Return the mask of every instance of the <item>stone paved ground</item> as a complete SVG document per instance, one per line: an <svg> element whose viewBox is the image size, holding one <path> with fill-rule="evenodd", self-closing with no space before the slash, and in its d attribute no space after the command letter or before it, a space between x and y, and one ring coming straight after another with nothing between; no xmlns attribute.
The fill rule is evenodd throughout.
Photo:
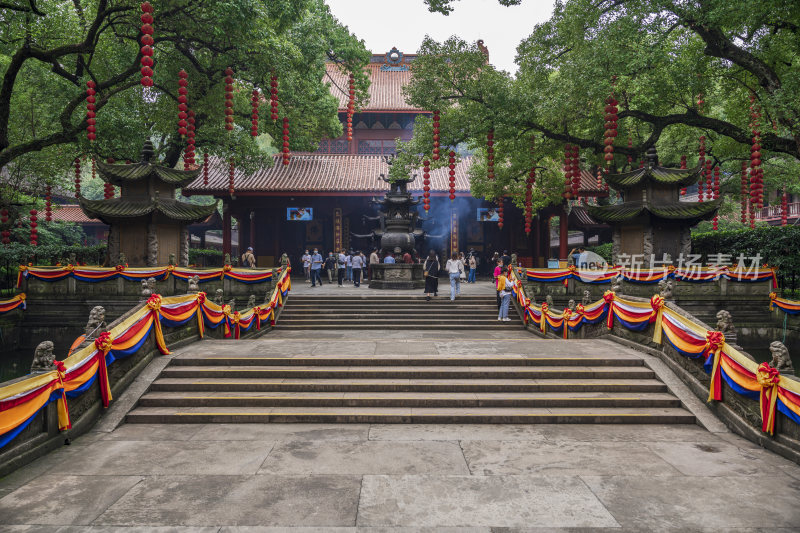
<svg viewBox="0 0 800 533"><path fill-rule="evenodd" d="M111 413L89 434L0 480L0 531L129 531L332 532L503 531L623 532L656 531L799 531L800 523L800 467L725 431L696 401L691 408L714 432L696 426L474 425L123 425L109 432ZM608 341L576 341L540 340L520 330L511 334L490 332L467 334L392 332L387 340L357 332L275 332L261 339L236 343L237 350L275 353L289 349L318 354L409 354L532 353L537 352L641 355ZM176 352L216 350L230 341L205 341Z"/></svg>

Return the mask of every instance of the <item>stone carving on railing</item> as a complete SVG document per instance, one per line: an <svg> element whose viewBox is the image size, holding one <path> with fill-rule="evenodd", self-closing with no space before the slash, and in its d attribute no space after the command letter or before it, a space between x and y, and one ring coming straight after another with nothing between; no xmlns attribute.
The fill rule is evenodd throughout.
<svg viewBox="0 0 800 533"><path fill-rule="evenodd" d="M737 336L731 313L726 310L719 310L716 315L717 321L716 326L716 330L723 333L729 345L735 345L737 340Z"/></svg>
<svg viewBox="0 0 800 533"><path fill-rule="evenodd" d="M547 296L546 294L546 304L547 302L548 307L552 308L554 303L552 295L548 294Z"/></svg>
<svg viewBox="0 0 800 533"><path fill-rule="evenodd" d="M216 289L214 299L213 298L214 303L220 306L220 307L224 305L224 293L223 289Z"/></svg>
<svg viewBox="0 0 800 533"><path fill-rule="evenodd" d="M251 294L248 299L245 309L250 309L256 306L256 298L255 294Z"/></svg>
<svg viewBox="0 0 800 533"><path fill-rule="evenodd" d="M611 286L611 291L618 295L622 295L623 294L622 290L623 276L621 272L613 278Z"/></svg>
<svg viewBox="0 0 800 533"><path fill-rule="evenodd" d="M187 292L191 294L195 294L199 292L199 276L195 275L188 279L188 287Z"/></svg>
<svg viewBox="0 0 800 533"><path fill-rule="evenodd" d="M572 311L574 311L576 307L576 301L573 299L569 299L567 307Z"/></svg>
<svg viewBox="0 0 800 533"><path fill-rule="evenodd" d="M235 298L232 298L228 303L227 305L229 306L231 314L232 313L236 312L236 302Z"/></svg>
<svg viewBox="0 0 800 533"><path fill-rule="evenodd" d="M772 355L772 359L770 365L776 369L782 374L794 375L794 370L788 349L781 341L774 341L770 344L769 348Z"/></svg>
<svg viewBox="0 0 800 533"><path fill-rule="evenodd" d="M146 301L151 295L155 293L156 289L156 281L154 277L150 277L142 280L141 285L141 292L140 294L142 301Z"/></svg>
<svg viewBox="0 0 800 533"><path fill-rule="evenodd" d="M91 309L87 323L85 327L85 335L87 339L95 338L98 332L104 330L107 325L105 318L106 312L104 306L96 306Z"/></svg>
<svg viewBox="0 0 800 533"><path fill-rule="evenodd" d="M45 372L53 370L55 367L54 345L52 341L43 341L36 346L34 357L31 367L31 372Z"/></svg>
<svg viewBox="0 0 800 533"><path fill-rule="evenodd" d="M583 292L582 303L584 306L589 305L592 301L591 294L590 290L584 290Z"/></svg>
<svg viewBox="0 0 800 533"><path fill-rule="evenodd" d="M673 292L673 284L671 280L663 279L658 282L659 292L660 296L665 300L670 300L674 299Z"/></svg>

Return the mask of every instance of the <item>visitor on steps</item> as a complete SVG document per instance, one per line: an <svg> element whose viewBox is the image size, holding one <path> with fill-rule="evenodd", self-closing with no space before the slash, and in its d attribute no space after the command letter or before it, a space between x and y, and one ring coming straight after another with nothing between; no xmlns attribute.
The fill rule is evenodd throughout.
<svg viewBox="0 0 800 533"><path fill-rule="evenodd" d="M508 313L510 302L512 283L505 275L504 273L501 273L497 279L496 289L501 300L501 304L499 309L498 318L499 321L511 321L508 317Z"/></svg>
<svg viewBox="0 0 800 533"><path fill-rule="evenodd" d="M449 275L450 283L450 299L451 301L455 300L455 297L460 294L460 277L463 267L459 260L457 252L453 252L450 259L447 261L445 269Z"/></svg>
<svg viewBox="0 0 800 533"><path fill-rule="evenodd" d="M496 259L496 265L493 273L493 277L496 287L498 282L498 278L502 275L503 272L502 259ZM500 290L497 290L496 299L497 307L500 311L501 301Z"/></svg>
<svg viewBox="0 0 800 533"><path fill-rule="evenodd" d="M325 259L324 268L326 270L328 279L330 284L332 284L333 280L334 273L336 269L336 259L334 256L333 252L329 252L329 256Z"/></svg>
<svg viewBox="0 0 800 533"><path fill-rule="evenodd" d="M285 270L291 266L291 262L287 254L284 252L281 256L280 260L280 264L281 272L285 271Z"/></svg>
<svg viewBox="0 0 800 533"><path fill-rule="evenodd" d="M356 287L360 287L362 268L364 266L364 255L359 251L352 255L352 271L354 286Z"/></svg>
<svg viewBox="0 0 800 533"><path fill-rule="evenodd" d="M306 250L302 256L304 274L306 282L310 282L310 276L311 256L308 250Z"/></svg>
<svg viewBox="0 0 800 533"><path fill-rule="evenodd" d="M346 272L346 254L344 249L338 254L337 261L337 276L338 286L341 287L343 286L343 282L345 278Z"/></svg>
<svg viewBox="0 0 800 533"><path fill-rule="evenodd" d="M374 265L380 264L380 259L378 253L378 248L373 248L369 258L369 264L368 275L370 280L372 280L374 275Z"/></svg>
<svg viewBox="0 0 800 533"><path fill-rule="evenodd" d="M315 287L317 283L321 286L322 285L321 274L321 270L323 262L323 258L319 253L317 249L314 249L313 255L311 257L311 267L310 267L312 287Z"/></svg>
<svg viewBox="0 0 800 533"><path fill-rule="evenodd" d="M511 257L508 251L504 250L501 258L502 260L502 265L504 269L508 267L511 263Z"/></svg>
<svg viewBox="0 0 800 533"><path fill-rule="evenodd" d="M466 272L469 268L464 254L463 252L459 252L459 260L461 268L460 276L459 281L466 281L467 277ZM460 283L458 288L460 289Z"/></svg>
<svg viewBox="0 0 800 533"><path fill-rule="evenodd" d="M438 287L438 276L440 268L439 263L434 250L430 250L429 254L424 263L423 267L425 282L425 286L426 300L430 300L437 293Z"/></svg>
<svg viewBox="0 0 800 533"><path fill-rule="evenodd" d="M242 256L242 266L246 268L255 268L256 264L256 261L252 247L248 247L246 251Z"/></svg>
<svg viewBox="0 0 800 533"><path fill-rule="evenodd" d="M346 280L352 282L353 279L352 274L352 258L353 252L351 249L346 255Z"/></svg>
<svg viewBox="0 0 800 533"><path fill-rule="evenodd" d="M387 264L395 264L395 259L392 254L391 251L389 254L388 252L386 256L384 259L384 263Z"/></svg>
<svg viewBox="0 0 800 533"><path fill-rule="evenodd" d="M468 261L469 269L468 283L475 283L476 279L477 263L476 257L474 254L470 254Z"/></svg>

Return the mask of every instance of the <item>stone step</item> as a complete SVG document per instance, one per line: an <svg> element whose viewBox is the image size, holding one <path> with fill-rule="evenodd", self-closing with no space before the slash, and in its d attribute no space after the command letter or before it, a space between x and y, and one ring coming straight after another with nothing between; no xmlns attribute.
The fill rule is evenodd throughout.
<svg viewBox="0 0 800 533"><path fill-rule="evenodd" d="M379 359L375 356L346 356L328 357L324 356L298 357L293 356L281 357L252 355L232 356L197 356L185 355L174 358L170 363L170 367L203 366L282 366L289 367L302 366L306 367L323 366L386 366L395 367L401 364L407 366L503 366L581 366L640 367L644 365L643 360L633 357L624 357L550 356L445 357L437 355L425 356L394 356L381 355Z"/></svg>
<svg viewBox="0 0 800 533"><path fill-rule="evenodd" d="M149 391L212 392L325 392L398 392L421 393L441 392L448 393L535 393L539 392L554 393L662 393L668 390L665 384L653 378L596 379L592 378L543 379L397 379L392 377L381 379L364 379L358 378L336 379L315 378L303 379L278 379L245 377L239 376L235 379L223 377L206 376L195 378L166 377L162 375L151 384Z"/></svg>
<svg viewBox="0 0 800 533"><path fill-rule="evenodd" d="M132 423L461 423L465 424L474 423L536 423L647 424L695 423L695 417L686 410L679 408L474 408L467 409L457 408L325 407L294 407L138 407L127 414L127 422Z"/></svg>
<svg viewBox="0 0 800 533"><path fill-rule="evenodd" d="M226 366L195 366L191 367L169 366L162 371L161 377L206 378L210 377L225 378L246 378L357 379L533 379L571 379L578 378L589 379L649 379L654 377L653 371L643 366L634 367L572 366L542 366L538 367L516 366L499 367L478 365L469 367L400 365L391 367L373 366L362 366L350 368L308 366L291 367L243 366L236 367Z"/></svg>
<svg viewBox="0 0 800 533"><path fill-rule="evenodd" d="M305 407L403 407L420 408L433 407L456 408L521 407L547 408L576 407L607 408L656 407L663 408L680 407L680 401L670 394L662 393L628 394L624 395L601 393L409 393L378 392L374 393L235 393L216 393L152 392L141 397L138 405L142 407L284 407L288 406Z"/></svg>

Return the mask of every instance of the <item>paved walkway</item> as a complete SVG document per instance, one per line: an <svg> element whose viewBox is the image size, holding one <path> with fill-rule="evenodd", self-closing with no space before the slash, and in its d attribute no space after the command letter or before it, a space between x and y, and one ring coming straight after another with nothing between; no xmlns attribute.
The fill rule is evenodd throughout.
<svg viewBox="0 0 800 533"><path fill-rule="evenodd" d="M105 419L95 431L0 480L0 531L165 531L294 532L541 531L703 532L798 531L800 524L800 467L725 431L696 401L689 406L714 432L696 426L488 425L123 425L110 432ZM577 353L642 355L605 340L563 342L535 338L524 332L466 334L396 332L383 333L278 331L261 339L235 343L237 350L275 354L289 350L317 354L447 354ZM213 342L234 345L231 341L205 341L175 354L207 351ZM684 389L673 392L689 400Z"/></svg>
<svg viewBox="0 0 800 533"><path fill-rule="evenodd" d="M424 295L423 289L411 291L405 290L386 290L370 289L367 282L363 282L360 287L356 287L350 282L344 282L343 286L339 287L335 279L333 283L328 283L327 278L324 278L322 286L316 286L312 288L310 283L305 282L303 278L292 276L292 295L320 295L330 296L339 294L347 296L359 295L372 297L387 296L420 296ZM469 296L480 296L493 295L494 282L490 280L480 280L473 283L461 282L462 295ZM449 299L449 279L440 278L439 285L439 298Z"/></svg>

